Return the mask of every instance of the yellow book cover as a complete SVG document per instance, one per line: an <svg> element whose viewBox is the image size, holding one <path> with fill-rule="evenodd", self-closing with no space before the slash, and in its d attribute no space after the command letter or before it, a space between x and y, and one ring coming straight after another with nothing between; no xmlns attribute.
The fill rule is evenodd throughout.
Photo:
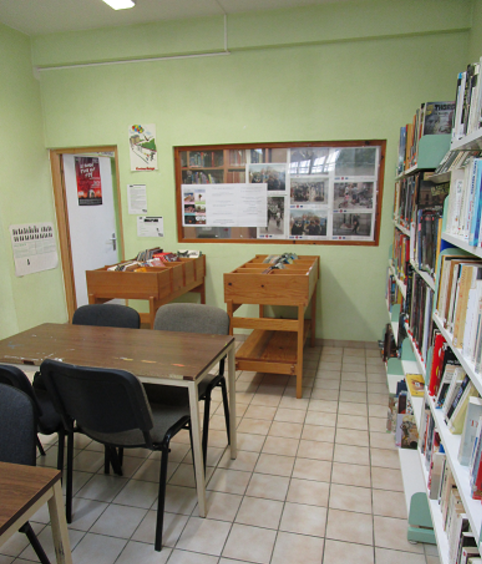
<svg viewBox="0 0 482 564"><path fill-rule="evenodd" d="M406 374L405 378L410 392L411 396L415 397L424 395L424 390L425 384L423 376L420 374Z"/></svg>

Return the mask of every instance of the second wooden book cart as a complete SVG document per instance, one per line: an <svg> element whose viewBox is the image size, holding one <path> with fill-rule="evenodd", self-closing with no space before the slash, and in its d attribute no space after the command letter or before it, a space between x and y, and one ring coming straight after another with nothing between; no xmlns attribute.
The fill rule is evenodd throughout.
<svg viewBox="0 0 482 564"><path fill-rule="evenodd" d="M316 315L316 295L319 276L319 256L300 256L282 269L273 269L268 271L270 264L263 262L268 255L258 255L232 272L224 274L224 294L230 321L231 334L235 328L252 329L252 332L236 354L236 369L292 375L296 377L296 396L302 398L303 348L309 333L311 332L310 345L314 347ZM265 309L266 305L275 306L293 306L297 308L297 318L291 319L265 317ZM259 304L259 318L243 317L234 317L234 312L244 304ZM305 319L305 312L311 300L311 319Z"/></svg>

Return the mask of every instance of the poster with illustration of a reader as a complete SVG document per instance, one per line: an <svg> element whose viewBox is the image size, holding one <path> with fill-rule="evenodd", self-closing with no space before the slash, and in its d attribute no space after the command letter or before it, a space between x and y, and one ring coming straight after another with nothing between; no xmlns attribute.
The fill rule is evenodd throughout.
<svg viewBox="0 0 482 564"><path fill-rule="evenodd" d="M136 124L129 127L129 141L130 153L131 171L152 171L158 169L157 159L156 128L154 124L142 125Z"/></svg>

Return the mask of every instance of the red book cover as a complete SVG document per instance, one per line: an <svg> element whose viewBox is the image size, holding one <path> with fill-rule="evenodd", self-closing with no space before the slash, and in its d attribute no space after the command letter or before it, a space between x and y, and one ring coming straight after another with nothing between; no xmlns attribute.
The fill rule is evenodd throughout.
<svg viewBox="0 0 482 564"><path fill-rule="evenodd" d="M479 463L479 468L478 466L477 474L472 492L472 498L474 499L478 499L478 500L482 499L482 463Z"/></svg>
<svg viewBox="0 0 482 564"><path fill-rule="evenodd" d="M443 346L445 342L444 337L439 333L435 336L435 340L432 358L431 371L429 383L429 396L436 396L439 387L442 374L443 359L444 355L444 350Z"/></svg>

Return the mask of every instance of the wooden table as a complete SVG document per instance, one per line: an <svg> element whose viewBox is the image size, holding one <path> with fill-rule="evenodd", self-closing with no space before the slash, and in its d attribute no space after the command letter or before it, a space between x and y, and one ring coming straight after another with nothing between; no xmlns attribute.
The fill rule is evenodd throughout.
<svg viewBox="0 0 482 564"><path fill-rule="evenodd" d="M49 358L76 365L121 369L135 374L142 382L172 385L187 388L189 396L199 513L203 518L206 514L205 483L199 410L198 384L224 356L228 356L228 382L230 417L231 458L236 458L236 427L234 337L227 335L215 335L117 328L46 323L0 341L0 362L22 365L39 366L45 358Z"/></svg>
<svg viewBox="0 0 482 564"><path fill-rule="evenodd" d="M86 271L87 289L90 304L99 304L114 299L132 299L147 300L149 304L149 314L140 313L142 323L148 323L152 329L158 308L189 292L196 292L200 294L201 303L205 304L205 254L197 258L181 258L178 262L166 263L164 267L159 268L151 267L145 272L132 272L110 271L107 266L93 271Z"/></svg>
<svg viewBox="0 0 482 564"><path fill-rule="evenodd" d="M319 256L301 256L283 269L275 269L265 272L270 265L262 261L269 255L258 255L232 272L224 274L224 294L230 321L231 335L234 328L254 329L236 354L236 369L292 375L296 377L296 398L302 398L303 348L309 333L311 332L311 346L315 345L316 303L317 286L319 277ZM265 316L266 305L277 306L293 306L297 308L297 319L274 318ZM235 317L234 312L244 304L259 304L259 318ZM304 319L305 311L311 300L311 319Z"/></svg>
<svg viewBox="0 0 482 564"><path fill-rule="evenodd" d="M0 547L47 502L49 510L57 564L72 564L70 544L65 516L60 479L62 473L58 470L0 462Z"/></svg>

